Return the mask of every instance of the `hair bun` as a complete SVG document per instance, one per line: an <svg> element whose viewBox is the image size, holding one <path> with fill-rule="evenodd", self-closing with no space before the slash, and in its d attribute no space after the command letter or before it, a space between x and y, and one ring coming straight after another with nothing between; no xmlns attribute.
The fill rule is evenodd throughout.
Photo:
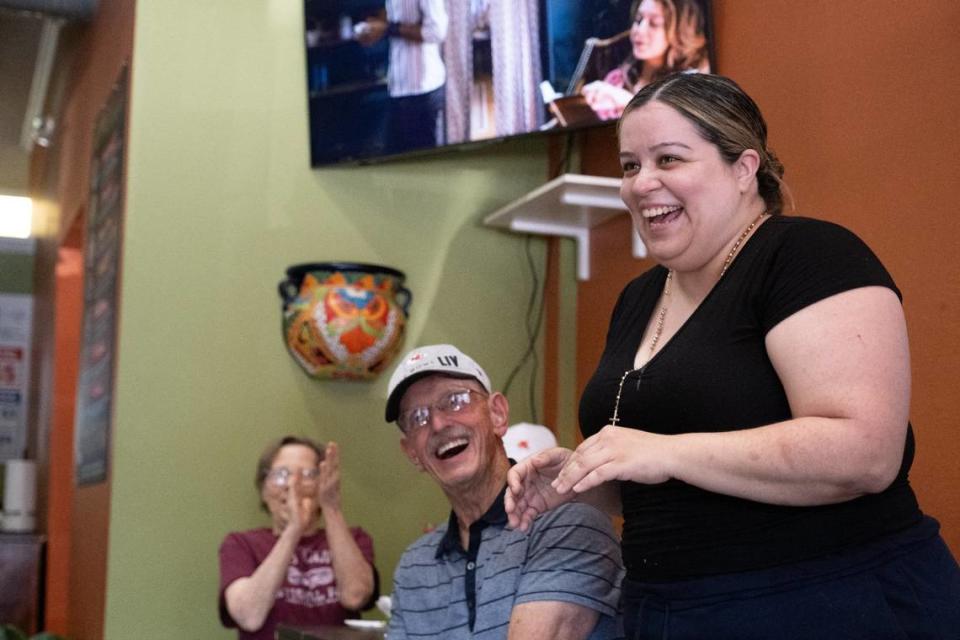
<svg viewBox="0 0 960 640"><path fill-rule="evenodd" d="M766 152L770 173L771 172L781 179L784 174L784 167L775 153L772 149L768 148L767 147Z"/></svg>

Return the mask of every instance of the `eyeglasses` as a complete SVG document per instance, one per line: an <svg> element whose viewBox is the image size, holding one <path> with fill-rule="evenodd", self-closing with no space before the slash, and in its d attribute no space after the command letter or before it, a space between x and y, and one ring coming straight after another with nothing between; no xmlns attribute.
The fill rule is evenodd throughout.
<svg viewBox="0 0 960 640"><path fill-rule="evenodd" d="M286 467L279 467L269 471L266 478L269 483L274 486L280 488L289 486L292 477L298 472L302 482L316 482L319 475L319 468L309 468L301 469L297 472L292 471Z"/></svg>
<svg viewBox="0 0 960 640"><path fill-rule="evenodd" d="M486 399L486 395L477 391L464 389L451 391L443 396L433 404L415 407L400 415L397 420L397 424L405 435L409 435L418 429L423 427L430 423L434 411L438 411L444 414L458 413L471 404L471 395L474 394Z"/></svg>

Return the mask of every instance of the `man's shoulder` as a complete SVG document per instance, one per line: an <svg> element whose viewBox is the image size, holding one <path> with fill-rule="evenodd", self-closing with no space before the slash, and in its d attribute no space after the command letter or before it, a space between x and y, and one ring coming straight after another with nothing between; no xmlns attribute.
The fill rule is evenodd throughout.
<svg viewBox="0 0 960 640"><path fill-rule="evenodd" d="M597 528L603 531L613 531L611 519L607 514L588 504L576 502L571 502L559 506L539 516L534 522L534 529L539 528L562 525L573 526L580 525L592 528Z"/></svg>
<svg viewBox="0 0 960 640"><path fill-rule="evenodd" d="M620 595L620 582L623 574L620 546L609 516L592 506L580 503L568 503L543 514L533 522L525 558L523 580L514 597L514 604L544 601L554 601L577 605L599 612L602 616L592 637L611 637L610 632Z"/></svg>
<svg viewBox="0 0 960 640"><path fill-rule="evenodd" d="M420 564L426 561L431 561L435 558L437 550L447 530L447 524L443 524L435 529L424 534L418 538L406 548L401 557L397 571L401 570L412 563L415 564Z"/></svg>
<svg viewBox="0 0 960 640"><path fill-rule="evenodd" d="M608 556L616 564L620 564L620 544L611 519L608 515L592 506L580 503L567 503L543 514L534 520L529 533L528 546L528 553L546 554L544 558L558 552L562 555L567 553Z"/></svg>

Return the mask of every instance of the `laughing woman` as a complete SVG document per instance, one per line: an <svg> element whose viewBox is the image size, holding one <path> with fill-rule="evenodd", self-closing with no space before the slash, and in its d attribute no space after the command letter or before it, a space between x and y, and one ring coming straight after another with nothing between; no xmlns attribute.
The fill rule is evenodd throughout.
<svg viewBox="0 0 960 640"><path fill-rule="evenodd" d="M580 401L580 423L586 440L574 451L554 448L526 459L511 470L506 504L512 524L525 529L537 514L574 498L623 514L624 622L629 638L870 638L955 638L960 625L960 569L939 535L938 523L921 512L907 477L915 449L909 418L910 374L908 342L899 289L872 251L850 231L831 223L783 214L782 167L766 143L766 125L754 101L729 79L705 74L676 74L645 87L628 103L619 125L622 195L639 234L658 265L626 285L613 312L602 358Z"/></svg>

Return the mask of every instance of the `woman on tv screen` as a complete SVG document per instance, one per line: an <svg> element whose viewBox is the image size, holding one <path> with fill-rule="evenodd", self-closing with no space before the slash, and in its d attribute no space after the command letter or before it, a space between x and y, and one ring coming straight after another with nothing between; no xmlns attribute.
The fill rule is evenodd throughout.
<svg viewBox="0 0 960 640"><path fill-rule="evenodd" d="M603 78L585 85L581 91L589 104L602 120L618 118L636 91L656 80L677 71L710 72L706 31L706 21L703 9L698 0L634 0L630 13L633 19L629 34L631 49L626 59Z"/></svg>

